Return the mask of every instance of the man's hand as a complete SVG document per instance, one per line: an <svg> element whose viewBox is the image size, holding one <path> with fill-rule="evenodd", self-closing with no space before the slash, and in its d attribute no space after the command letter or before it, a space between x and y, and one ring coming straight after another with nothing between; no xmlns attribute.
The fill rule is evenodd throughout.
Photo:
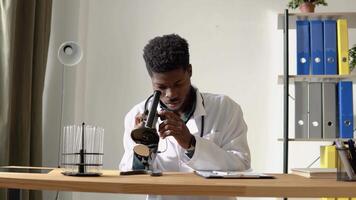
<svg viewBox="0 0 356 200"><path fill-rule="evenodd" d="M134 129L135 129L139 128L143 126L144 118L144 114L142 113L138 113L135 117L135 124Z"/></svg>
<svg viewBox="0 0 356 200"><path fill-rule="evenodd" d="M160 117L163 122L159 125L159 131L160 135L163 139L167 137L168 136L173 136L181 147L187 150L190 146L190 142L193 136L185 124L181 119L176 113L169 111L163 110L158 113Z"/></svg>

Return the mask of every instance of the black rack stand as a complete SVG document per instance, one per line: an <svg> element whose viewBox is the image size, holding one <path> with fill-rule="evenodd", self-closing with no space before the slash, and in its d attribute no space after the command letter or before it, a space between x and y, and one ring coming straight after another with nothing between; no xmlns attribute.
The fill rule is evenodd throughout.
<svg viewBox="0 0 356 200"><path fill-rule="evenodd" d="M62 172L63 175L72 176L100 176L103 174L99 172L90 172L86 170L86 167L89 166L102 166L102 164L94 164L86 163L86 158L85 160L86 155L103 155L103 153L87 153L85 147L85 124L83 121L82 126L82 131L81 138L82 136L81 144L81 148L79 153L68 153L64 155L79 155L79 159L80 159L79 163L63 163L61 164L70 165L77 165L78 167L78 171L76 172Z"/></svg>

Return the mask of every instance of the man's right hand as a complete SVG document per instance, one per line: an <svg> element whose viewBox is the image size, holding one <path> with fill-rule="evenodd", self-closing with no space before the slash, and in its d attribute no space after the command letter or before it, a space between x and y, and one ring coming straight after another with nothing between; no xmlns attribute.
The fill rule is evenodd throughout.
<svg viewBox="0 0 356 200"><path fill-rule="evenodd" d="M135 124L134 129L136 129L143 126L144 118L144 114L142 113L138 113L135 117Z"/></svg>

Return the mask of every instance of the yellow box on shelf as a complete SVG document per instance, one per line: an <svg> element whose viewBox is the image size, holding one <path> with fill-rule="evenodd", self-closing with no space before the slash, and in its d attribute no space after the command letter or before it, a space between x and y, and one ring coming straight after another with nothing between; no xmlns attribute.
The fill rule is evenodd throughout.
<svg viewBox="0 0 356 200"><path fill-rule="evenodd" d="M338 156L337 154L336 147L333 145L328 145L326 146L320 146L320 168L337 168L337 160Z"/></svg>
<svg viewBox="0 0 356 200"><path fill-rule="evenodd" d="M320 168L336 168L337 166L337 154L336 147L333 145L328 145L324 146L320 146ZM321 200L336 200L336 199L337 198L321 198ZM338 197L337 200L343 200L344 199L340 199Z"/></svg>

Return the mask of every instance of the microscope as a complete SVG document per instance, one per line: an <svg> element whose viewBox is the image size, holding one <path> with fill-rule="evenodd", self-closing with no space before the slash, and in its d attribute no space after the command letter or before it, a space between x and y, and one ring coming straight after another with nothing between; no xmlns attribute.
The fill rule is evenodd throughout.
<svg viewBox="0 0 356 200"><path fill-rule="evenodd" d="M136 144L133 150L138 156L141 162L145 167L144 172L149 173L153 176L159 176L162 174L159 170L155 169L153 164L157 155L158 151L159 136L155 127L158 118L157 111L157 107L159 103L161 92L156 90L150 98L146 101L145 106L145 110L143 116L143 124L138 128L131 131L131 137ZM147 105L151 98L153 100L149 109L147 109Z"/></svg>

